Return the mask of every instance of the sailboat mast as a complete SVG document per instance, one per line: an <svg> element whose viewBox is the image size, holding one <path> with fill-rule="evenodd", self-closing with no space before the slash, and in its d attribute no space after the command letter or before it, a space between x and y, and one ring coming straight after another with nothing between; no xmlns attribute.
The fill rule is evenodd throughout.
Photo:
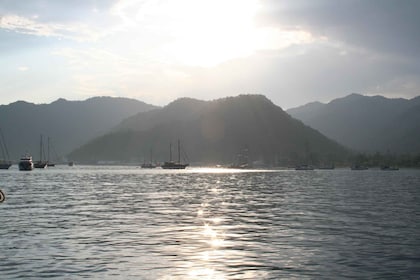
<svg viewBox="0 0 420 280"><path fill-rule="evenodd" d="M48 137L47 140L47 162L49 162L50 156L50 137Z"/></svg>
<svg viewBox="0 0 420 280"><path fill-rule="evenodd" d="M43 137L41 133L40 138L40 161L42 161L42 152L43 154L42 148L43 144L42 146L43 138L42 140Z"/></svg>
<svg viewBox="0 0 420 280"><path fill-rule="evenodd" d="M1 147L4 159L7 160L9 160L10 157L9 156L6 144L5 142L3 133L1 129L0 128L1 142Z"/></svg>
<svg viewBox="0 0 420 280"><path fill-rule="evenodd" d="M169 160L171 163L172 159L172 145L170 142L170 160Z"/></svg>
<svg viewBox="0 0 420 280"><path fill-rule="evenodd" d="M180 163L180 141L178 138L178 163Z"/></svg>
<svg viewBox="0 0 420 280"><path fill-rule="evenodd" d="M153 159L153 154L152 153L153 151L151 147L150 152L150 163L152 163Z"/></svg>

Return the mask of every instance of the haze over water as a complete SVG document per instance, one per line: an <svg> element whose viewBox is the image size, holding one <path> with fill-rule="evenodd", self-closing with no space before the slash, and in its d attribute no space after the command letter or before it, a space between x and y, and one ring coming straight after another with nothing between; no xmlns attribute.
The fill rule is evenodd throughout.
<svg viewBox="0 0 420 280"><path fill-rule="evenodd" d="M78 166L74 168L60 167L21 173L15 167L0 173L1 188L6 195L6 201L0 205L0 274L3 279L42 278L71 279L299 279L315 278L332 279L345 278L410 279L420 275L420 241L418 237L420 230L420 170L401 170L394 172L384 172L379 170L353 171L342 169L318 171L238 171L223 169L191 168L183 171L163 170L143 170L137 167L104 167Z"/></svg>

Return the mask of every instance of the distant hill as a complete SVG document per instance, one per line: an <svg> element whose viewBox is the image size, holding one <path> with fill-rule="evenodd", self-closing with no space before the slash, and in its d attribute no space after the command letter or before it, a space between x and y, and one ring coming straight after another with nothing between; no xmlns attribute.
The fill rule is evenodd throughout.
<svg viewBox="0 0 420 280"><path fill-rule="evenodd" d="M164 107L147 112L140 113L125 120L110 133L96 139L76 150L69 155L73 160L80 162L115 161L141 161L149 158L150 149L153 149L154 158L158 161L168 160L170 143L175 144L179 138L190 162L202 164L234 163L238 154L246 150L251 161L259 161L269 165L277 165L292 164L310 158L314 160L332 160L336 158L341 158L347 153L346 149L322 135L317 131L306 126L301 122L292 118L279 107L263 96L259 95L241 95L237 97L224 98L212 101L203 101L187 98L179 99Z"/></svg>
<svg viewBox="0 0 420 280"><path fill-rule="evenodd" d="M42 104L38 105L22 101L0 106L0 128L2 129L9 152L11 160L18 160L21 155L27 152L33 155L34 159L39 159L39 151L40 135L43 134L46 143L47 137L50 137L51 147L50 153L52 158L57 155L62 156L68 153L91 139L107 132L124 119L140 112L158 108L137 100L124 98L100 97L96 97L83 101L69 101L60 99L50 104Z"/></svg>
<svg viewBox="0 0 420 280"><path fill-rule="evenodd" d="M308 104L303 106L287 110L289 114L334 140L357 151L368 152L395 153L399 154L406 153L420 153L420 96L409 100L405 99L390 99L380 96L376 96L370 97L357 94L352 94L342 98L336 99L327 104L317 102Z"/></svg>

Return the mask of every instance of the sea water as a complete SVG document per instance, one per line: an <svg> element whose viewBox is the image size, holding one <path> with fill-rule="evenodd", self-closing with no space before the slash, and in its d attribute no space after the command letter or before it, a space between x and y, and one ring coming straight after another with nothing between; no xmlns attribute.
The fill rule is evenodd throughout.
<svg viewBox="0 0 420 280"><path fill-rule="evenodd" d="M13 165L10 170L0 171L0 187L6 195L6 200L0 204L0 279L7 279L208 279L339 279L352 278L375 279L412 279L420 277L420 170L383 171L377 170L353 171L346 169L305 171L285 170L245 170L190 168L183 170L146 170L133 166L62 166L22 173Z"/></svg>

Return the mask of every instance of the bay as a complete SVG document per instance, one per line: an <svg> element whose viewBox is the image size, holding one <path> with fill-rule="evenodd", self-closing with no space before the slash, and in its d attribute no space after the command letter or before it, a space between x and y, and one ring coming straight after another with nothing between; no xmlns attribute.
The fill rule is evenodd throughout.
<svg viewBox="0 0 420 280"><path fill-rule="evenodd" d="M353 171L346 169L306 171L284 170L239 170L208 168L191 168L184 170L146 170L133 166L58 166L50 169L20 172L14 167L0 173L0 187L7 197L0 205L0 274L2 279L195 279L354 279L416 279L420 274L420 170L381 171L377 170Z"/></svg>

